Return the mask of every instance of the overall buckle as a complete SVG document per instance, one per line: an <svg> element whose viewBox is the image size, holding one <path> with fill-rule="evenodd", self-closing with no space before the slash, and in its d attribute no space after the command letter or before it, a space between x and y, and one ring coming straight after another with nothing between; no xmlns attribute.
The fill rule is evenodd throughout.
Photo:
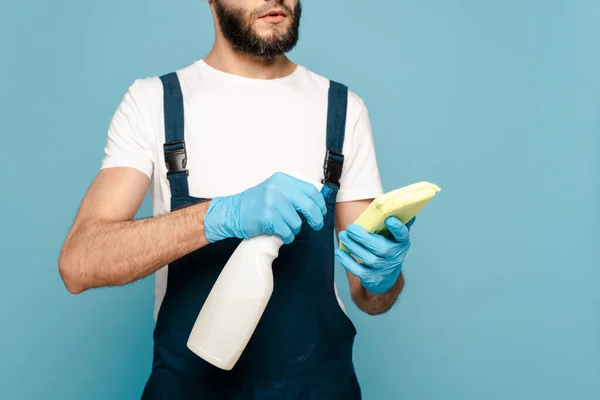
<svg viewBox="0 0 600 400"><path fill-rule="evenodd" d="M324 178L321 183L330 183L335 185L340 186L340 180L342 173L344 158L343 154L333 151L327 150L325 157L324 164Z"/></svg>
<svg viewBox="0 0 600 400"><path fill-rule="evenodd" d="M187 156L184 139L170 142L164 144L164 149L165 161L167 169L167 175L184 172L189 176L189 172L186 168L187 164Z"/></svg>

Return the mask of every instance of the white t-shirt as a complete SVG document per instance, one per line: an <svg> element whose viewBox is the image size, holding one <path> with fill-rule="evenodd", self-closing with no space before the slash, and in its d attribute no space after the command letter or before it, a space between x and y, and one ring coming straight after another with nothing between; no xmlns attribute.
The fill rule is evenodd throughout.
<svg viewBox="0 0 600 400"><path fill-rule="evenodd" d="M184 99L185 135L189 189L190 196L205 198L235 194L259 183L278 171L300 176L318 182L322 178L324 157L326 150L326 129L329 80L300 65L288 76L270 80L246 78L220 71L200 60L177 71ZM128 90L113 117L108 131L105 153L101 168L128 167L139 169L150 178L150 192L154 217L170 212L170 191L163 151L164 141L163 89L159 76L135 80ZM382 193L382 189L367 108L359 96L349 90L346 129L343 150L345 158L337 201L343 202L376 197ZM165 292L167 265L156 274L155 317Z"/></svg>

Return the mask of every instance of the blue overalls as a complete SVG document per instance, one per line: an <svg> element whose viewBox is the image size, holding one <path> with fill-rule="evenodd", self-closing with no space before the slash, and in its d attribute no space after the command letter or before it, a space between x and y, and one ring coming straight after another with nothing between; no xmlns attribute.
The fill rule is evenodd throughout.
<svg viewBox="0 0 600 400"><path fill-rule="evenodd" d="M323 183L330 190L325 190L328 211L323 229L315 231L303 220L303 227L292 244L283 246L273 265L274 291L260 322L238 362L231 371L220 370L197 356L186 347L187 339L199 312L221 270L239 243L240 239L229 239L210 244L169 264L167 290L161 305L154 332L154 354L151 374L143 391L142 400L227 399L283 400L326 399L354 400L362 398L352 359L355 328L339 305L334 289L334 220L337 194L344 159L342 152L345 130L348 93L344 85L330 81L326 133L327 151L325 155ZM176 72L161 77L164 89L165 155L171 192L171 211L207 200L190 196L187 180L183 99Z"/></svg>

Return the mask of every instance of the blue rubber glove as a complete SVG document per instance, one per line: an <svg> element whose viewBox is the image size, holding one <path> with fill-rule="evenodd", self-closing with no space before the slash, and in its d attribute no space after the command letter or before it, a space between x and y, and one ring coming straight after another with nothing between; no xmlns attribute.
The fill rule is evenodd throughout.
<svg viewBox="0 0 600 400"><path fill-rule="evenodd" d="M401 272L403 263L410 246L410 228L416 218L412 219L405 225L395 217L388 217L385 222L390 234L390 238L366 232L363 228L353 224L348 226L345 231L340 232L339 239L356 258L362 261L362 264L358 262L349 254L338 248L335 253L342 266L360 279L363 286L370 292L374 294L383 294L393 287Z"/></svg>
<svg viewBox="0 0 600 400"><path fill-rule="evenodd" d="M328 210L323 196L314 185L281 173L276 173L265 181L236 195L217 197L212 200L204 220L205 236L210 243L229 238L249 238L263 234L276 235L280 236L285 244L291 243L302 227L301 213L313 229L320 230L324 225L324 216Z"/></svg>

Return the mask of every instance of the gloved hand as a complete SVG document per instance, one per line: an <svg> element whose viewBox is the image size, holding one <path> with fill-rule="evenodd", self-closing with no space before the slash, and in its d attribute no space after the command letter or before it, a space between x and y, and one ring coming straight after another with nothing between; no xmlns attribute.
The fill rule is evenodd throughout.
<svg viewBox="0 0 600 400"><path fill-rule="evenodd" d="M313 229L320 230L324 224L324 216L327 211L326 204L323 196L314 185L297 179L282 173L276 173L265 181L236 195L221 197L217 197L212 200L204 220L205 234L208 242L214 242L228 238L249 238L262 234L279 235L285 244L291 243L300 230L302 223L299 213L303 214Z"/></svg>
<svg viewBox="0 0 600 400"><path fill-rule="evenodd" d="M355 257L362 261L362 265L349 254L338 248L335 253L342 266L360 279L363 286L370 292L374 294L382 294L391 289L400 275L405 257L410 247L410 229L416 218L412 219L405 225L395 217L388 217L385 223L391 235L389 239L383 236L366 232L362 227L353 224L348 226L346 230L339 233L339 239Z"/></svg>

